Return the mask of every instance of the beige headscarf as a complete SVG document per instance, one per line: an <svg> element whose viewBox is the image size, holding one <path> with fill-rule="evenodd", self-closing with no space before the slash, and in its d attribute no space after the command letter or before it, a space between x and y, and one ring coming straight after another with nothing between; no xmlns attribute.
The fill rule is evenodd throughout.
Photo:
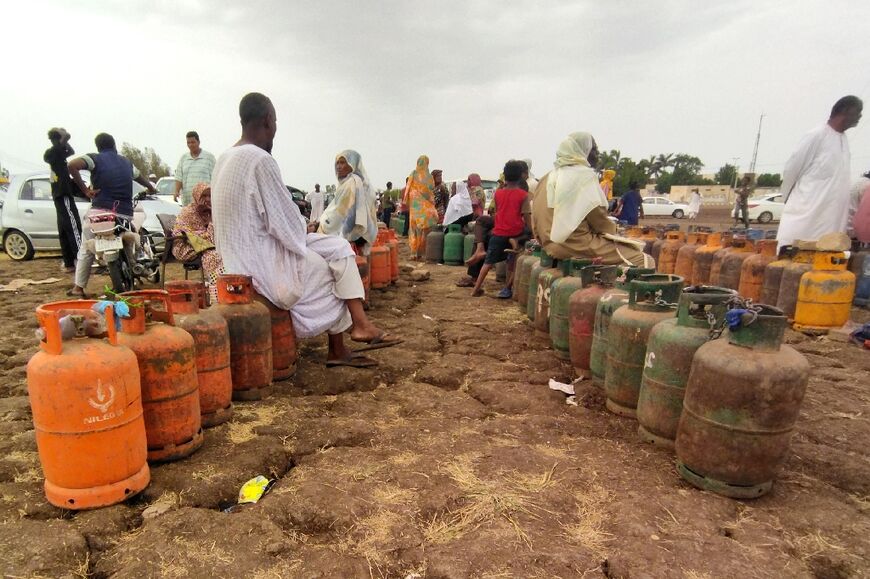
<svg viewBox="0 0 870 579"><path fill-rule="evenodd" d="M563 243L595 207L607 207L607 201L600 187L596 171L589 165L588 156L594 145L594 140L591 134L580 132L570 134L558 147L554 169L549 175L547 185L547 206L553 209L553 222L550 235L552 242Z"/></svg>

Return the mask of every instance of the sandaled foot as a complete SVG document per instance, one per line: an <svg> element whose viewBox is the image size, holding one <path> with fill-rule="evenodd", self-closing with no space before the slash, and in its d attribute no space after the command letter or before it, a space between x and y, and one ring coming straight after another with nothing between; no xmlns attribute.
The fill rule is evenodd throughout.
<svg viewBox="0 0 870 579"><path fill-rule="evenodd" d="M87 295L83 289L76 287L67 290L66 294L68 297L72 297L80 299L87 299Z"/></svg>
<svg viewBox="0 0 870 579"><path fill-rule="evenodd" d="M327 368L340 367L365 368L371 368L377 366L378 362L375 360L364 356L354 355L352 352L348 357L332 360L327 360L325 364Z"/></svg>
<svg viewBox="0 0 870 579"><path fill-rule="evenodd" d="M508 299L512 298L512 289L510 288L505 287L497 294L497 298L502 299Z"/></svg>
<svg viewBox="0 0 870 579"><path fill-rule="evenodd" d="M370 340L353 340L367 344L364 346L353 351L356 353L391 347L402 343L405 341L400 338L394 338L388 333L384 332Z"/></svg>
<svg viewBox="0 0 870 579"><path fill-rule="evenodd" d="M482 289L477 289L473 291L471 295L473 297L480 297L484 295L484 290Z"/></svg>

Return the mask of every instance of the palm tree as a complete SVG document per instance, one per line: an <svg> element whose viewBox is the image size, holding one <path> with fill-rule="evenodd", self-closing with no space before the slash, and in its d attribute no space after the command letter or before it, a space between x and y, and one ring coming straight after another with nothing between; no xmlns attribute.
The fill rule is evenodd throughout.
<svg viewBox="0 0 870 579"><path fill-rule="evenodd" d="M660 167L660 171L674 166L674 156L673 152L668 154L659 154L656 159L656 164Z"/></svg>
<svg viewBox="0 0 870 579"><path fill-rule="evenodd" d="M621 157L621 152L618 150L610 150L601 152L597 169L601 172L606 169L610 169L617 170Z"/></svg>

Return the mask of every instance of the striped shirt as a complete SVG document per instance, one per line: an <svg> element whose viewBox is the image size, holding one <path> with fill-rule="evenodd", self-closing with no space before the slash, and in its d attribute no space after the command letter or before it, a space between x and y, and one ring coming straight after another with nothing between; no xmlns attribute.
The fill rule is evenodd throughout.
<svg viewBox="0 0 870 579"><path fill-rule="evenodd" d="M181 196L181 203L184 207L192 202L192 192L195 186L200 182L211 183L212 174L216 161L214 156L210 153L201 149L199 155L195 158L188 152L182 155L179 161L174 177L176 181L182 183Z"/></svg>

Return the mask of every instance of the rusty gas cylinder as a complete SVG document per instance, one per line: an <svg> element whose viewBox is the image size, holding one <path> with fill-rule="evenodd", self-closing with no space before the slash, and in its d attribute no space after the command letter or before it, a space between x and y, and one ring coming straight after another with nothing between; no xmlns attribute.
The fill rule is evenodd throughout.
<svg viewBox="0 0 870 579"><path fill-rule="evenodd" d="M678 276L666 274L643 275L630 283L628 304L614 311L608 330L608 348L604 386L606 397L606 407L612 412L622 416L632 417L636 416L636 409L642 378L648 336L654 325L663 320L674 317L678 300L683 286L683 280Z"/></svg>
<svg viewBox="0 0 870 579"><path fill-rule="evenodd" d="M291 313L287 310L276 307L271 301L254 291L254 299L265 306L269 310L270 318L272 353L272 381L283 381L295 375L298 356L295 331Z"/></svg>
<svg viewBox="0 0 870 579"><path fill-rule="evenodd" d="M757 253L746 259L742 265L738 293L745 298L750 299L754 302L760 303L767 265L776 260L776 253L777 243L775 239L764 239L755 242Z"/></svg>
<svg viewBox="0 0 870 579"><path fill-rule="evenodd" d="M802 355L782 342L788 320L779 309L761 305L757 314L747 313L740 317L740 325L730 327L727 337L705 343L695 354L688 382L676 440L677 466L682 477L697 487L735 498L755 498L768 492L779 468L786 456L795 422L799 414L809 375L809 364Z"/></svg>
<svg viewBox="0 0 870 579"><path fill-rule="evenodd" d="M675 269L676 261L679 250L686 242L686 235L680 231L670 231L666 233L664 242L661 246L660 250L659 259L656 261L658 273L673 274Z"/></svg>
<svg viewBox="0 0 870 579"><path fill-rule="evenodd" d="M41 336L40 349L29 361L27 367L27 387L40 463L45 477L44 490L49 503L58 507L75 510L94 508L116 504L140 492L150 482L150 472L146 460L146 438L141 399L139 369L135 354L128 348L119 344L111 306L105 310L107 341L97 336L88 337L87 318L93 319L97 316L91 309L97 301L77 300L44 304L35 309ZM60 324L61 317L74 325L75 335L63 340Z"/></svg>
<svg viewBox="0 0 870 579"><path fill-rule="evenodd" d="M730 242L730 233L717 232L708 234L705 244L694 251L693 262L692 285L708 285L710 278L710 272L715 254L723 245L723 240L727 238L729 244Z"/></svg>
<svg viewBox="0 0 870 579"><path fill-rule="evenodd" d="M529 242L530 248L530 253L522 256L518 259L515 272L515 279L513 297L517 302L521 310L525 312L527 308L528 300L530 275L533 266L540 261L541 249L540 245L534 242Z"/></svg>
<svg viewBox="0 0 870 579"><path fill-rule="evenodd" d="M185 330L193 337L196 349L196 367L202 425L204 429L229 421L233 414L232 397L232 377L230 367L230 347L229 334L226 321L214 311L202 309L201 297L205 292L202 282L183 280L168 282L164 285L172 302L175 326Z"/></svg>
<svg viewBox="0 0 870 579"><path fill-rule="evenodd" d="M687 243L678 249L674 270L674 274L684 278L686 285L693 285L693 280L694 258L696 251L706 244L706 241L709 234L705 232L692 232L687 235Z"/></svg>
<svg viewBox="0 0 870 579"><path fill-rule="evenodd" d="M739 287L743 263L752 256L755 255L755 248L753 242L743 236L733 238L730 251L723 256L719 272L718 282L717 286L737 290Z"/></svg>
<svg viewBox="0 0 870 579"><path fill-rule="evenodd" d="M763 278L761 294L758 301L761 303L775 306L777 303L782 276L786 266L792 262L792 257L796 250L792 246L788 245L780 247L778 258L766 265Z"/></svg>
<svg viewBox="0 0 870 579"><path fill-rule="evenodd" d="M550 305L553 283L565 276L570 264L570 260L561 260L554 263L552 267L542 271L538 277L538 281L536 294L535 317L533 321L533 325L536 335L549 338L549 323Z"/></svg>
<svg viewBox="0 0 870 579"><path fill-rule="evenodd" d="M527 317L534 323L536 312L538 301L537 297L539 278L542 272L553 267L554 260L542 249L540 255L540 259L532 265L529 277L529 288L526 309Z"/></svg>
<svg viewBox="0 0 870 579"><path fill-rule="evenodd" d="M583 288L583 284L580 275L582 268L592 264L592 260L583 258L574 258L562 261L566 266L567 274L553 282L551 286L549 316L549 333L554 352L560 359L569 359L569 337L570 299L575 292Z"/></svg>
<svg viewBox="0 0 870 579"><path fill-rule="evenodd" d="M833 328L839 328L849 321L850 311L856 288L856 275L846 269L848 261L844 253L836 251L816 251L813 257L812 269L801 277L794 319L794 329L807 333L824 333Z"/></svg>
<svg viewBox="0 0 870 579"><path fill-rule="evenodd" d="M721 266L724 259L733 249L734 240L740 237L730 232L722 232L722 246L714 252L710 265L708 283L705 285L718 285Z"/></svg>
<svg viewBox="0 0 870 579"><path fill-rule="evenodd" d="M273 373L271 318L269 309L261 303L254 302L252 280L248 275L225 275L218 276L218 304L211 308L227 321L230 338L232 379L233 379L233 400L258 400L268 396L272 388L272 371Z"/></svg>
<svg viewBox="0 0 870 579"><path fill-rule="evenodd" d="M654 273L654 269L633 267L616 266L613 282L613 287L604 292L596 305L594 317L593 335L590 354L589 368L594 382L597 386L603 387L606 370L606 357L609 349L608 338L608 331L613 312L628 303L628 288L631 281L640 276Z"/></svg>
<svg viewBox="0 0 870 579"><path fill-rule="evenodd" d="M638 430L641 439L669 448L673 448L682 409L682 402L694 355L698 348L714 337L723 324L728 301L737 294L731 289L709 286L689 286L681 294L676 318L667 319L655 324L649 336L637 408Z"/></svg>
<svg viewBox="0 0 870 579"><path fill-rule="evenodd" d="M514 269L514 277L513 290L511 299L516 302L520 302L520 292L521 285L519 276L523 266L533 254L532 248L534 244L531 240L525 243L522 253L521 252L517 257ZM463 255L465 256L465 251Z"/></svg>
<svg viewBox="0 0 870 579"><path fill-rule="evenodd" d="M813 249L803 249L799 247L800 242L796 242L796 249L792 257L792 261L785 266L781 277L776 307L782 311L789 321L793 320L796 308L801 277L812 268L813 256L815 252Z"/></svg>
<svg viewBox="0 0 870 579"><path fill-rule="evenodd" d="M172 305L168 292L160 290L140 290L121 294L129 306L130 315L121 321L122 331L118 338L118 342L128 347L136 354L139 366L149 461L169 461L184 458L199 449L203 442L196 364L196 347L193 337L186 331L175 326Z"/></svg>
<svg viewBox="0 0 870 579"><path fill-rule="evenodd" d="M591 376L590 361L595 328L596 312L602 295L611 288L617 275L617 266L590 265L580 267L580 273L581 289L570 296L569 303L569 330L568 343L569 355L575 374L578 378L586 378Z"/></svg>

